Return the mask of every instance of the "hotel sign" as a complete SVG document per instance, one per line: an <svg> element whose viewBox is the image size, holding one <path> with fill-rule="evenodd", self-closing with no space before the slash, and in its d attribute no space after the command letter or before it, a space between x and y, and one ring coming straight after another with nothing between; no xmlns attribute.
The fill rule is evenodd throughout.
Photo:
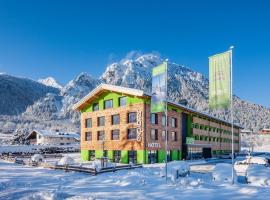
<svg viewBox="0 0 270 200"><path fill-rule="evenodd" d="M148 146L150 148L160 148L161 147L160 143L148 143L147 147Z"/></svg>
<svg viewBox="0 0 270 200"><path fill-rule="evenodd" d="M194 138L190 137L186 137L186 144L194 144L195 141Z"/></svg>
<svg viewBox="0 0 270 200"><path fill-rule="evenodd" d="M138 142L142 141L143 127L142 112L141 110L137 110L137 140Z"/></svg>

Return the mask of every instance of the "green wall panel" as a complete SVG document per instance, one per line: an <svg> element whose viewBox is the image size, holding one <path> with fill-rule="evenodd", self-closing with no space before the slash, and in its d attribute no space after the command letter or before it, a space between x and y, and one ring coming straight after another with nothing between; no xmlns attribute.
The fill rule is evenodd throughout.
<svg viewBox="0 0 270 200"><path fill-rule="evenodd" d="M102 158L103 156L103 151L101 150L95 150L95 158Z"/></svg>
<svg viewBox="0 0 270 200"><path fill-rule="evenodd" d="M177 160L179 160L179 154L178 156L179 152L178 150L172 150L171 153L171 159L172 161Z"/></svg>
<svg viewBox="0 0 270 200"><path fill-rule="evenodd" d="M82 109L82 112L92 112L94 102L95 103L99 103L99 110L103 110L104 108L104 101L112 99L113 101L113 108L115 108L119 107L119 98L122 97L126 96L127 98L127 105L129 105L137 103L150 102L150 100L126 95L123 95L119 93L113 92L105 92L97 98L91 102L92 103L86 106L86 107Z"/></svg>
<svg viewBox="0 0 270 200"><path fill-rule="evenodd" d="M81 150L81 159L85 161L89 161L90 159L90 155L89 150Z"/></svg>
<svg viewBox="0 0 270 200"><path fill-rule="evenodd" d="M126 150L122 150L121 153L121 163L126 163L127 165L128 161L128 151Z"/></svg>
<svg viewBox="0 0 270 200"><path fill-rule="evenodd" d="M111 160L113 160L113 150L108 150L108 158Z"/></svg>
<svg viewBox="0 0 270 200"><path fill-rule="evenodd" d="M165 150L158 150L158 163L164 163L166 158L165 155L166 155Z"/></svg>
<svg viewBox="0 0 270 200"><path fill-rule="evenodd" d="M146 164L148 163L148 152L145 150L137 150L137 163Z"/></svg>

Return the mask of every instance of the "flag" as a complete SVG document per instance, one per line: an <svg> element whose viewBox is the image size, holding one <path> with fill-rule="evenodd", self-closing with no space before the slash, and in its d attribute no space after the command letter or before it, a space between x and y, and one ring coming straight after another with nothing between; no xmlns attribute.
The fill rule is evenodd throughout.
<svg viewBox="0 0 270 200"><path fill-rule="evenodd" d="M167 95L167 62L165 62L153 68L152 73L152 88L151 107L151 111L152 113L163 112L165 111L166 102L165 102Z"/></svg>
<svg viewBox="0 0 270 200"><path fill-rule="evenodd" d="M231 91L230 83L231 63L231 50L229 50L229 51L209 57L209 105L210 109L216 109L221 108L225 109L229 108L230 103Z"/></svg>

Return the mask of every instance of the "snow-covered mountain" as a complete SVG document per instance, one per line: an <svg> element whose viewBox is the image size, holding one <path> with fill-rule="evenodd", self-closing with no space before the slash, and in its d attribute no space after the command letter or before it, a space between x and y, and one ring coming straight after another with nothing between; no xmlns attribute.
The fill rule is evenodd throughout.
<svg viewBox="0 0 270 200"><path fill-rule="evenodd" d="M61 90L62 88L62 86L52 77L46 77L48 78L40 79L39 78L38 82L43 84L47 86L53 87Z"/></svg>
<svg viewBox="0 0 270 200"><path fill-rule="evenodd" d="M16 115L20 114L26 110L28 106L33 104L39 99L43 97L48 93L52 93L57 94L59 93L59 90L55 89L56 88L46 86L35 81L25 78L20 78L4 74L0 74L0 115Z"/></svg>
<svg viewBox="0 0 270 200"><path fill-rule="evenodd" d="M106 83L141 89L150 93L151 87L151 72L153 67L164 61L160 56L153 54L146 54L131 58L125 59L108 65L105 71L100 78L95 78L86 73L82 73L72 80L65 86L56 88L54 83L58 83L52 78L46 80L52 80L41 84L37 82L26 79L18 78L6 75L0 75L0 96L2 101L0 101L0 132L11 132L17 129L31 129L35 128L52 129L58 129L72 131L79 131L79 113L74 112L71 107L100 83ZM187 100L189 106L198 110L210 113L215 116L227 120L229 119L229 111L222 111L210 112L208 109L208 79L201 74L181 65L170 62L168 70L169 77L168 81L169 87L168 93L171 100L177 102L183 99ZM270 109L242 100L234 95L235 115L235 122L244 127L256 129L269 125L270 121ZM50 86L54 86L54 88L43 85L44 84L48 85L48 82ZM8 100L10 97L12 101Z"/></svg>

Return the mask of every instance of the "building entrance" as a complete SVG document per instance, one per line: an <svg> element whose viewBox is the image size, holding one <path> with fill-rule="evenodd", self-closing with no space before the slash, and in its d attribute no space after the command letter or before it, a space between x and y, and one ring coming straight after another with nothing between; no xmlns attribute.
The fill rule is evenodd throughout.
<svg viewBox="0 0 270 200"><path fill-rule="evenodd" d="M134 164L138 163L137 162L137 152L135 151L128 151L128 160L129 164L130 162Z"/></svg>
<svg viewBox="0 0 270 200"><path fill-rule="evenodd" d="M158 162L158 155L157 151L148 151L148 160L149 164L153 164Z"/></svg>

